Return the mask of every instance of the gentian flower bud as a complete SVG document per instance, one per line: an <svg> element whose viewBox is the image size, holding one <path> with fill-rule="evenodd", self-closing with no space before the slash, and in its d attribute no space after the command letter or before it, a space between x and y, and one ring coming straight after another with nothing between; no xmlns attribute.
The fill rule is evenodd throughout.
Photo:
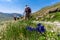
<svg viewBox="0 0 60 40"><path fill-rule="evenodd" d="M37 26L41 26L41 23L38 23Z"/></svg>

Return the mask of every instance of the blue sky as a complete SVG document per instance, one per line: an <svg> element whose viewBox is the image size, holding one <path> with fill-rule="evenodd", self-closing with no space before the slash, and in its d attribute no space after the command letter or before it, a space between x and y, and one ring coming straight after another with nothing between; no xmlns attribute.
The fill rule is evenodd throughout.
<svg viewBox="0 0 60 40"><path fill-rule="evenodd" d="M32 10L32 12L35 12L39 10L44 7L49 6L58 2L60 2L60 0L0 0L0 12L11 13L21 13L21 15L24 11L25 6L26 4L30 6Z"/></svg>

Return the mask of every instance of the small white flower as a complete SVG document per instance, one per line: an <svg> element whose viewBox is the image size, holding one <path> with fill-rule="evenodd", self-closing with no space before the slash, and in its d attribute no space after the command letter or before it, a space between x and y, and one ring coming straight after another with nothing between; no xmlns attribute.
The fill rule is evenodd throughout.
<svg viewBox="0 0 60 40"><path fill-rule="evenodd" d="M51 32L54 32L52 29Z"/></svg>
<svg viewBox="0 0 60 40"><path fill-rule="evenodd" d="M0 35L0 40L2 38Z"/></svg>

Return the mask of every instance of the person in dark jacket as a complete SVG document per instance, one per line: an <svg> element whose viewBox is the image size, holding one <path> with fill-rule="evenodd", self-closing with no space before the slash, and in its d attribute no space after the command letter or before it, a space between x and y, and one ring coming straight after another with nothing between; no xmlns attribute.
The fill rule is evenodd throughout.
<svg viewBox="0 0 60 40"><path fill-rule="evenodd" d="M30 18L31 10L30 6L29 8L27 4L25 10L26 15L25 13L25 19L29 20Z"/></svg>

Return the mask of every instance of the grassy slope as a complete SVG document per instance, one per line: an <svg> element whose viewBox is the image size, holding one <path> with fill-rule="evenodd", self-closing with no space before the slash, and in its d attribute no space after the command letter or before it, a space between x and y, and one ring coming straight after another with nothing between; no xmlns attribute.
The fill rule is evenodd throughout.
<svg viewBox="0 0 60 40"><path fill-rule="evenodd" d="M31 26L35 28L36 26L37 28L37 24L35 23L31 23L34 21L32 20L28 20L30 21L21 20L23 21L10 22L7 24L7 27L4 32L3 30L0 34L1 39L0 37L0 39L3 40L47 40L45 39L49 40L48 39L52 40L52 38L56 40L59 40L59 37L57 35L59 31L60 30L56 30L56 27L54 25L50 25L42 24L45 26L46 30L46 34L43 34L47 36L44 36L42 35L38 32L34 31L30 32L31 31L26 30L26 26ZM55 28L56 31L52 32ZM52 28L52 26L53 26L53 27ZM53 30L53 28L54 28L54 29ZM51 30L52 30L52 31L51 32ZM3 33L3 34L2 35L2 33Z"/></svg>
<svg viewBox="0 0 60 40"><path fill-rule="evenodd" d="M53 21L51 22L55 21L59 21L60 23L60 12L54 12L56 13L51 13L46 15L46 16L43 17L45 21ZM55 15L54 16L54 17L51 16ZM48 15L49 15L49 16L48 17ZM52 17L52 18L51 19L51 17Z"/></svg>
<svg viewBox="0 0 60 40"><path fill-rule="evenodd" d="M39 22L40 20L49 21L60 21L60 12L50 13L48 13L48 10L51 10L53 7L53 11L55 8L59 8L60 10L60 3L56 3L58 4L53 4L55 5L45 7L38 11L32 14L32 15L34 19L38 17L38 16L42 16L43 14L43 17L41 18L39 18ZM52 16L54 15L54 17L52 19L51 16ZM47 13L46 14L46 12L47 12Z"/></svg>
<svg viewBox="0 0 60 40"><path fill-rule="evenodd" d="M58 8L60 9L60 3L56 3L58 4L53 4L55 5L45 7L38 11L33 14L31 14L35 17L42 16L40 15L45 15L46 11L47 13L49 9L50 11L53 7L53 9L57 7Z"/></svg>
<svg viewBox="0 0 60 40"><path fill-rule="evenodd" d="M57 12L49 15L54 15L56 16L51 19L49 20L54 21L60 21L60 12Z"/></svg>

